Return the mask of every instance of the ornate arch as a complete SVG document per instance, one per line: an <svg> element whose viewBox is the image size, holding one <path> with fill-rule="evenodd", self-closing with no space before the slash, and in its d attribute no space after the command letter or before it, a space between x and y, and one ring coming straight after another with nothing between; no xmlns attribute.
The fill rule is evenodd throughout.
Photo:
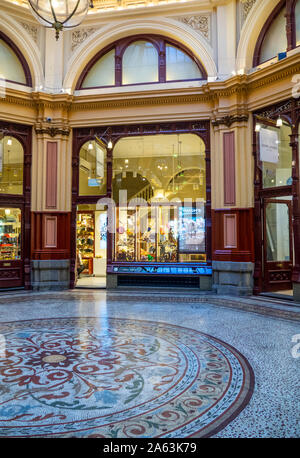
<svg viewBox="0 0 300 458"><path fill-rule="evenodd" d="M30 85L34 88L41 86L44 82L43 69L41 61L40 54L39 50L37 46L19 23L2 11L0 11L1 30L8 38L18 49L22 55L29 69L32 81Z"/></svg>
<svg viewBox="0 0 300 458"><path fill-rule="evenodd" d="M252 68L253 59L255 48L261 32L268 18L272 12L282 0L266 0L262 1L256 1L247 17L242 29L237 52L237 67L240 69L245 69L247 70Z"/></svg>
<svg viewBox="0 0 300 458"><path fill-rule="evenodd" d="M73 90L81 73L86 65L98 51L121 38L128 37L134 35L150 34L155 35L162 35L166 38L172 39L180 43L188 49L196 56L203 65L207 73L208 77L217 77L217 69L213 57L213 51L211 47L202 36L184 24L168 18L158 18L155 20L149 19L141 21L139 20L134 20L123 23L116 23L113 25L109 24L93 34L75 51L70 60L63 86L65 90L69 89Z"/></svg>

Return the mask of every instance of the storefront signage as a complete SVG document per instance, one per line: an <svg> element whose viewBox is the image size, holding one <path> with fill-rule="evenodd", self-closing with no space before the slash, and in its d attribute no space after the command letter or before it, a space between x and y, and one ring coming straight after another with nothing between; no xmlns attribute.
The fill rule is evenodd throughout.
<svg viewBox="0 0 300 458"><path fill-rule="evenodd" d="M89 178L88 181L88 186L91 187L99 187L100 185L99 179L98 181L96 178Z"/></svg>
<svg viewBox="0 0 300 458"><path fill-rule="evenodd" d="M179 207L179 226L178 230L179 238L179 253L205 253L205 228L204 205L200 207Z"/></svg>
<svg viewBox="0 0 300 458"><path fill-rule="evenodd" d="M211 267L206 266L200 267L173 267L151 266L113 266L113 273L123 273L146 274L152 274L181 275L211 275L212 271Z"/></svg>
<svg viewBox="0 0 300 458"><path fill-rule="evenodd" d="M263 128L261 128L260 133L260 160L263 162L278 163L279 155L279 151L278 146L279 142L278 137L278 132L274 130Z"/></svg>

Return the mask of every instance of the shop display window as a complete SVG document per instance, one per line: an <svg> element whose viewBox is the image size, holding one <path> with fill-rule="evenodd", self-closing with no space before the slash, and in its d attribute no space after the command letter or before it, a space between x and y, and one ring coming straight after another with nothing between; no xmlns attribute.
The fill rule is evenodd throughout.
<svg viewBox="0 0 300 458"><path fill-rule="evenodd" d="M94 237L95 231L94 216L94 212L87 213L77 213L77 247L86 271L92 271L92 266L94 255Z"/></svg>
<svg viewBox="0 0 300 458"><path fill-rule="evenodd" d="M23 148L20 142L16 139L14 137L4 136L4 138L0 140L0 194L23 195L23 169L24 155Z"/></svg>
<svg viewBox="0 0 300 458"><path fill-rule="evenodd" d="M21 227L22 223L21 220L21 210L14 208L0 208L0 261L21 260Z"/></svg>
<svg viewBox="0 0 300 458"><path fill-rule="evenodd" d="M206 262L205 229L206 182L205 151L204 143L200 137L192 134L179 134L159 135L124 138L117 143L113 151L113 197L116 204L114 250L114 260L120 262L157 262L161 263L184 262Z"/></svg>
<svg viewBox="0 0 300 458"><path fill-rule="evenodd" d="M273 125L260 124L259 137L259 142L260 160L262 165L263 179L263 188L271 188L290 185L292 184L292 150L290 143L291 127L284 124L280 127L276 127L276 123Z"/></svg>
<svg viewBox="0 0 300 458"><path fill-rule="evenodd" d="M205 248L205 228L204 207L200 208L189 207L185 208L180 205L168 206L164 206L157 205L150 207L138 207L134 209L116 207L115 261L132 262L152 262L169 263L181 261L184 262L191 262L195 261L200 262L206 261Z"/></svg>
<svg viewBox="0 0 300 458"><path fill-rule="evenodd" d="M116 220L115 243L115 256L116 260L121 261L134 261L136 256L135 257L136 249L136 240L135 236L136 232L136 210L128 210L120 207L116 209Z"/></svg>
<svg viewBox="0 0 300 458"><path fill-rule="evenodd" d="M94 140L85 143L80 150L79 179L79 195L85 196L94 195L102 195L106 194L106 179L107 175L106 170L106 149L96 141Z"/></svg>

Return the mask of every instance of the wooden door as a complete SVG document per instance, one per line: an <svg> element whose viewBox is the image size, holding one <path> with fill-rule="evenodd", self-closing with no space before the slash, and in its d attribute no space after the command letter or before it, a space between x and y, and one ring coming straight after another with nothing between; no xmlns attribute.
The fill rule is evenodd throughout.
<svg viewBox="0 0 300 458"><path fill-rule="evenodd" d="M263 283L264 291L279 291L292 289L293 250L292 225L292 204L291 200L285 200L285 198L275 199L264 199L263 214L264 221L263 228L263 252L264 262Z"/></svg>

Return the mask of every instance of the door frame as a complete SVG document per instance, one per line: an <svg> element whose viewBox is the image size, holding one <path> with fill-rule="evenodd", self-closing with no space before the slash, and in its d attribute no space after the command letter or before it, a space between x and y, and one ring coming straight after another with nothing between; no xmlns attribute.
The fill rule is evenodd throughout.
<svg viewBox="0 0 300 458"><path fill-rule="evenodd" d="M81 146L85 143L96 138L103 140L107 144L110 139L114 145L121 139L127 137L134 137L150 135L187 133L194 134L201 138L204 143L205 147L206 181L206 250L207 260L206 265L211 266L212 251L211 242L212 238L211 221L211 170L210 147L210 120L193 120L195 121L155 122L148 124L140 123L131 125L126 124L120 125L85 127L73 128L73 135L72 166L72 204L71 227L71 251L70 274L70 289L74 288L76 276L75 274L76 264L76 220L77 204L97 203L100 198L110 198L112 194L113 149L107 149L107 191L105 195L100 196L79 196L79 158ZM113 235L108 230L107 245L107 272L114 269L113 258ZM133 264L138 266L138 262Z"/></svg>
<svg viewBox="0 0 300 458"><path fill-rule="evenodd" d="M27 290L31 289L31 264L30 260L31 256L31 174L32 152L32 126L19 124L0 120L0 136L7 136L16 138L22 145L24 154L23 167L23 195L18 195L0 194L0 207L13 208L20 208L22 212L22 225L21 229L22 233L21 262L21 279L22 277L21 286ZM15 281L18 285L10 285L11 288L18 287L20 282Z"/></svg>
<svg viewBox="0 0 300 458"><path fill-rule="evenodd" d="M299 197L300 191L300 181L299 138L300 106L297 100L293 98L275 104L264 107L253 113L253 120L252 141L254 162L254 226L255 246L254 285L253 293L257 295L264 291L263 272L263 265L264 265L262 244L263 242L263 199L268 198L292 196L292 201L293 247L300 246L300 201ZM292 166L291 170L292 184L290 185L273 188L263 188L262 164L260 160L258 134L255 129L257 123L263 123L275 125L279 116L291 127L290 142L290 146L292 150ZM295 249L294 256L294 262L292 276L292 283L300 283L300 251Z"/></svg>
<svg viewBox="0 0 300 458"><path fill-rule="evenodd" d="M263 201L263 287L266 292L285 290L289 290L293 288L292 282L293 260L293 240L292 217L292 200L277 199L271 198L264 198ZM289 226L289 253L290 257L289 261L268 261L267 254L267 240L266 211L267 205L272 203L277 204L284 204L288 206ZM278 280L271 280L272 275Z"/></svg>

